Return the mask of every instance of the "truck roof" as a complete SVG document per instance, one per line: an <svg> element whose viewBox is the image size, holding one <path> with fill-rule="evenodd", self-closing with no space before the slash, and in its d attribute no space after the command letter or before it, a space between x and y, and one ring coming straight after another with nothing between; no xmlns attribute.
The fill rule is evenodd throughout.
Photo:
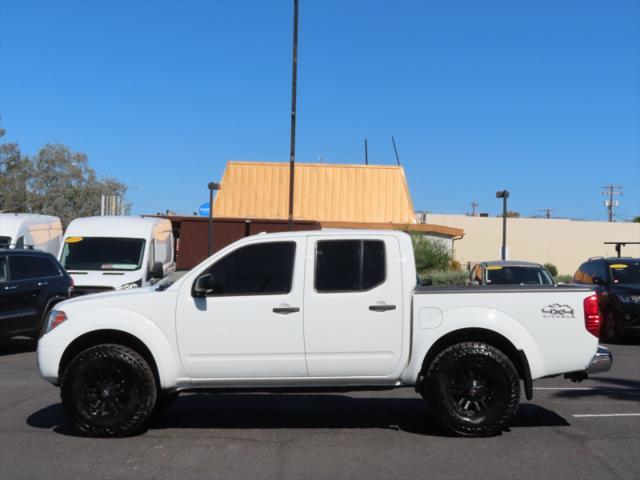
<svg viewBox="0 0 640 480"><path fill-rule="evenodd" d="M298 237L315 236L358 235L368 235L391 236L402 237L400 236L409 235L404 232L397 230L351 229L347 229L325 228L327 229L315 230L310 230L290 231L269 233L263 232L256 234L258 235L271 238L285 238Z"/></svg>
<svg viewBox="0 0 640 480"><path fill-rule="evenodd" d="M165 225L171 230L170 220L150 217L118 216L95 216L93 217L84 217L73 220L69 225L65 233L65 237L76 236L115 237L138 238L147 238L156 226Z"/></svg>
<svg viewBox="0 0 640 480"><path fill-rule="evenodd" d="M36 214L16 213L0 213L0 229L5 230L17 230L22 225L26 223L30 225L43 225L50 226L55 225L60 227L60 218L53 216Z"/></svg>

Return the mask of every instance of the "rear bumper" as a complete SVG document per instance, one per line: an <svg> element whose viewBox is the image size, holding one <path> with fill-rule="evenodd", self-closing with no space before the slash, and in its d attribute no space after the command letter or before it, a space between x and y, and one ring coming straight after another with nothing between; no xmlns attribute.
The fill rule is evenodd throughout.
<svg viewBox="0 0 640 480"><path fill-rule="evenodd" d="M605 347L599 346L596 353L593 357L586 371L589 374L600 373L608 371L612 368L613 358L611 351Z"/></svg>
<svg viewBox="0 0 640 480"><path fill-rule="evenodd" d="M585 370L566 373L564 375L564 379L569 379L575 382L580 382L587 379L590 374L602 373L610 370L613 362L613 357L611 351L605 347L601 346L598 346L596 354L592 358L589 364Z"/></svg>

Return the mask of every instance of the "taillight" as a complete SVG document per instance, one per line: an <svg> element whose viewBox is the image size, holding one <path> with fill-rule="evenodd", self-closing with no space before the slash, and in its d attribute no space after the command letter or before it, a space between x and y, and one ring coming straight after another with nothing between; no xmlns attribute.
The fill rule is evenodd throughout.
<svg viewBox="0 0 640 480"><path fill-rule="evenodd" d="M585 326L588 332L598 338L600 334L601 322L601 318L598 301L598 298L595 294L585 298L583 303L584 309Z"/></svg>

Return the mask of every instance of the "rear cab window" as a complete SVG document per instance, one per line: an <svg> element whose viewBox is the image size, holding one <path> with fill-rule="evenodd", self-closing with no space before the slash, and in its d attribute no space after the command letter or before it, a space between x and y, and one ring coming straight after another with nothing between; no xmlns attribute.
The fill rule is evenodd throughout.
<svg viewBox="0 0 640 480"><path fill-rule="evenodd" d="M384 283L386 279L386 258L385 243L380 240L321 240L316 243L314 286L317 293L357 292L370 290Z"/></svg>

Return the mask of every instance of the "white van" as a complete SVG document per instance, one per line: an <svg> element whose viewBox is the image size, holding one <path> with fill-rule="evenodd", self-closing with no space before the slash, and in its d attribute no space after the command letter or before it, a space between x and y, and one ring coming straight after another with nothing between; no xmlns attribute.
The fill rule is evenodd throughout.
<svg viewBox="0 0 640 480"><path fill-rule="evenodd" d="M61 263L71 276L75 282L74 295L79 295L146 286L175 271L174 244L171 223L166 219L119 216L98 216L74 219L69 225L65 233L59 256Z"/></svg>
<svg viewBox="0 0 640 480"><path fill-rule="evenodd" d="M46 251L56 256L60 248L62 236L62 227L60 219L54 216L18 213L0 213L0 248L14 248L19 249L28 248Z"/></svg>

